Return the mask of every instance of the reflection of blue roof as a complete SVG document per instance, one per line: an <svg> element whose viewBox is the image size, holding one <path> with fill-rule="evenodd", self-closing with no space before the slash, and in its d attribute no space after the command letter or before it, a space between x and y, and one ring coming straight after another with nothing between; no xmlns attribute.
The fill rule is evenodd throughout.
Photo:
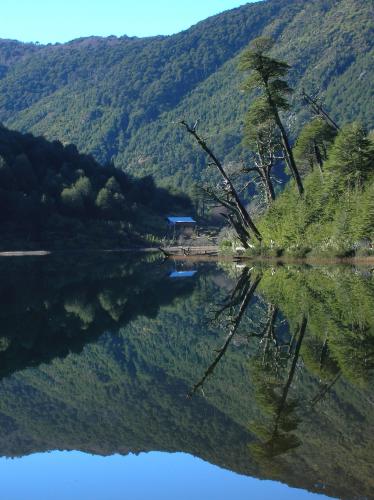
<svg viewBox="0 0 374 500"><path fill-rule="evenodd" d="M168 275L172 278L183 278L190 277L194 276L197 272L196 270L191 270L193 271L175 271L170 273L172 274Z"/></svg>
<svg viewBox="0 0 374 500"><path fill-rule="evenodd" d="M167 217L167 219L171 224L184 223L191 223L193 224L197 222L191 217L181 217L169 216L171 217Z"/></svg>

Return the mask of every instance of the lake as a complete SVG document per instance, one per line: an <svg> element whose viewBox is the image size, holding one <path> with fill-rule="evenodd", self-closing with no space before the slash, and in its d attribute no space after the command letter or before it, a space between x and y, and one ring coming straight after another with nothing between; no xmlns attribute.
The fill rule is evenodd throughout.
<svg viewBox="0 0 374 500"><path fill-rule="evenodd" d="M138 256L110 253L85 254L75 253L30 257L5 257L0 260L0 470L2 496L8 500L31 500L208 499L374 499L373 437L374 433L374 275L371 266L337 265L297 265L274 263L201 262L164 260L154 255Z"/></svg>

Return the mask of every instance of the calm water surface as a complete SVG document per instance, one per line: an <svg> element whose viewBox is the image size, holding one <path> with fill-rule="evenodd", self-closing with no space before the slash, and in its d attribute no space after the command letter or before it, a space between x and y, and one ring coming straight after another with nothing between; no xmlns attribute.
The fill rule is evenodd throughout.
<svg viewBox="0 0 374 500"><path fill-rule="evenodd" d="M0 475L2 496L8 500L78 499L82 500L153 499L297 499L320 498L373 499L374 483L373 451L374 409L373 373L374 359L374 277L371 268L279 266L188 263L108 255L88 255L0 259Z"/></svg>

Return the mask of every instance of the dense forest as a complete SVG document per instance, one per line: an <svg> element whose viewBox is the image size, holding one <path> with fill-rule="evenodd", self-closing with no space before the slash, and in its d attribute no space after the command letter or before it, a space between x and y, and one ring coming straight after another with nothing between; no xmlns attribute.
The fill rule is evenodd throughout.
<svg viewBox="0 0 374 500"><path fill-rule="evenodd" d="M241 142L243 119L249 100L240 90L242 77L236 70L239 55L251 40L262 34L276 39L274 54L291 65L290 82L295 89L294 112L286 123L293 135L300 129L306 118L299 93L304 86L309 93L318 92L324 97L326 107L340 124L358 119L366 127L374 127L372 103L373 3L365 0L269 0L246 5L210 18L183 32L169 37L139 38L93 37L56 45L24 44L7 40L0 40L0 120L9 127L77 145L80 151L93 154L102 164L112 160L119 167L137 176L152 174L159 183L175 185L192 193L194 183L211 177L210 170L205 168L204 155L190 146L188 139L176 124L181 118L191 122L200 119L207 137L214 137L218 154L228 163L246 154Z"/></svg>
<svg viewBox="0 0 374 500"><path fill-rule="evenodd" d="M301 198L296 194L292 181L259 221L259 226L264 236L264 247L258 252L274 256L289 255L299 257L312 256L361 257L374 255L374 142L358 122L343 126L333 141L321 133L321 123L318 119L311 122L300 137L294 151L301 156L306 169L304 181L305 195ZM307 164L311 158L315 158L315 152L311 153L308 147L314 140L320 144L326 143L326 152L319 170L317 163L314 168Z"/></svg>
<svg viewBox="0 0 374 500"><path fill-rule="evenodd" d="M233 265L225 264L231 277L209 264L197 265L198 274L192 279L174 280L168 277L173 264L97 256L88 262L51 257L29 261L13 259L2 265L1 301L0 316L5 329L1 338L0 424L0 455L15 456L54 449L76 449L103 455L154 450L185 451L228 469L257 477L280 480L294 486L342 498L352 499L370 495L373 486L371 462L372 436L373 302L373 279L366 271L347 267L269 267L262 265L240 272ZM228 309L226 299L242 295L242 286L249 294L240 323L227 350L204 383L191 398L185 398L216 357L241 306L235 299ZM298 334L304 316L308 319L302 339ZM29 272L31 278L26 288L19 286ZM16 303L9 297L18 289L20 300ZM280 405L291 375L292 381L284 402ZM26 322L29 328L26 337L23 326Z"/></svg>
<svg viewBox="0 0 374 500"><path fill-rule="evenodd" d="M248 154L248 161L237 161L235 165L224 164L210 144L200 131L198 121L191 125L185 121L181 122L187 132L210 160L209 164L221 178L217 183L210 182L203 190L213 203L226 211L223 215L230 224L238 241L247 253L278 257L286 254L295 257L304 257L308 255L344 257L374 255L374 136L357 121L341 125L336 122L319 98L302 91L302 97L309 112L308 119L294 140L286 123L289 116L295 110L290 98L294 92L289 82L290 64L274 56L275 40L269 37L257 37L240 56L238 68L244 74L242 88L244 93L252 97L244 118L242 143ZM250 196L251 204L246 207L242 197ZM229 239L222 242L223 247L232 247Z"/></svg>
<svg viewBox="0 0 374 500"><path fill-rule="evenodd" d="M221 250L251 258L251 267L228 258L218 262L161 258L159 253L107 252L57 252L42 256L0 257L0 456L15 457L53 450L78 450L103 456L153 451L184 452L236 472L347 500L370 499L373 491L374 271L354 260L329 266L295 263L262 257L365 257L374 255L374 111L373 106L374 4L365 0L265 0L214 16L177 35L146 38L89 37L64 44L39 45L0 39L0 126L0 249L118 249L157 244L166 233L166 214L198 215L201 222L209 205L228 222L219 235Z"/></svg>
<svg viewBox="0 0 374 500"><path fill-rule="evenodd" d="M141 244L166 233L165 215L193 209L187 196L173 194L165 189L157 187L151 176L135 179L112 165L100 166L92 156L79 154L74 144L64 146L58 141L50 142L43 138L8 130L0 125L0 211L1 249L10 250L33 248L105 248Z"/></svg>
<svg viewBox="0 0 374 500"><path fill-rule="evenodd" d="M280 256L332 255L340 257L372 253L374 224L373 185L374 146L370 128L374 126L371 59L373 54L373 4L362 0L281 0L267 0L228 11L206 20L175 36L146 38L91 37L62 44L38 45L0 39L0 120L27 135L0 128L0 224L3 235L1 247L33 248L36 243L50 249L63 239L68 247L107 248L152 241L165 234L162 216L194 211L205 215L206 195L229 211L224 215L242 244L253 253ZM213 164L206 161L206 152L214 151ZM203 148L198 149L181 123ZM30 133L43 134L47 139L33 137ZM87 154L78 154L77 147Z"/></svg>

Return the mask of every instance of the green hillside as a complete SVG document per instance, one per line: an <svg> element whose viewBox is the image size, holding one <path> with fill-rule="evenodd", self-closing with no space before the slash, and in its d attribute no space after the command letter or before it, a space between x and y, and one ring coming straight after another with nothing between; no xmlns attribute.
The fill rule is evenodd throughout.
<svg viewBox="0 0 374 500"><path fill-rule="evenodd" d="M210 18L177 35L142 39L125 37L91 38L76 40L68 43L44 46L25 44L4 40L0 41L0 118L7 126L76 144L82 151L92 153L101 161L115 160L116 165L135 175L152 174L157 180L187 188L206 174L202 155L193 148L176 123L182 118L201 120L201 129L210 137L218 153L227 160L239 158L242 152L240 144L242 120L248 102L240 90L241 76L237 70L237 57L252 39L263 33L276 39L275 55L280 56L292 65L291 82L298 91L304 86L310 92L318 91L324 97L326 106L340 123L359 118L368 127L374 126L372 82L374 76L371 62L373 55L373 4L364 0L267 0L238 8ZM292 130L298 129L305 116L296 91L294 98L299 111L288 123Z"/></svg>
<svg viewBox="0 0 374 500"><path fill-rule="evenodd" d="M50 142L43 138L8 130L0 124L0 227L1 235L0 250L23 250L29 248L89 248L97 249L138 245L146 240L165 235L164 216L171 212L177 213L192 209L188 197L172 194L163 188L156 187L152 177L134 178L110 164L103 166L97 163L92 156L80 154L74 145L63 146L59 141Z"/></svg>

